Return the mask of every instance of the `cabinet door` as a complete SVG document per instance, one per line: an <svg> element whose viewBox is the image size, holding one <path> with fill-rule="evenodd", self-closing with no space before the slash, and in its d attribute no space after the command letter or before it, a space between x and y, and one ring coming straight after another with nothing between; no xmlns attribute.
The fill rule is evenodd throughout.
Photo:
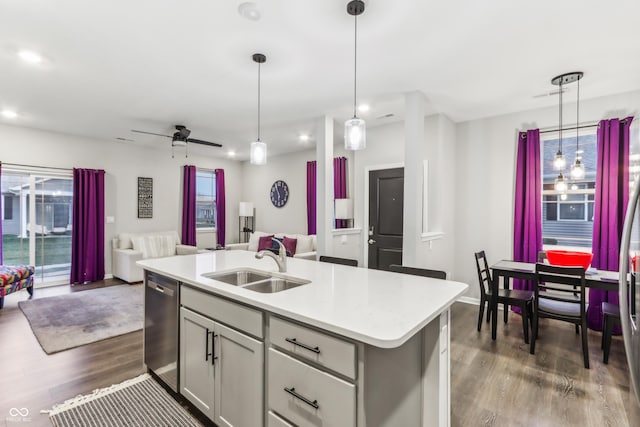
<svg viewBox="0 0 640 427"><path fill-rule="evenodd" d="M216 360L215 361L215 417L214 421L218 426L249 427L264 426L263 393L264 363L263 343L215 322L215 335L214 339Z"/></svg>
<svg viewBox="0 0 640 427"><path fill-rule="evenodd" d="M214 322L183 307L180 311L180 393L212 420L214 416L214 377L213 340Z"/></svg>

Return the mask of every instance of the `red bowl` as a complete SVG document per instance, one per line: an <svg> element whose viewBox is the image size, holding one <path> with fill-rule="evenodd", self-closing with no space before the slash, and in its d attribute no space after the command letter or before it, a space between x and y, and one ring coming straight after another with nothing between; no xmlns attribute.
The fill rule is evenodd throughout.
<svg viewBox="0 0 640 427"><path fill-rule="evenodd" d="M591 253L574 251L558 250L547 250L546 253L550 264L560 266L580 266L587 270L592 262L593 254Z"/></svg>

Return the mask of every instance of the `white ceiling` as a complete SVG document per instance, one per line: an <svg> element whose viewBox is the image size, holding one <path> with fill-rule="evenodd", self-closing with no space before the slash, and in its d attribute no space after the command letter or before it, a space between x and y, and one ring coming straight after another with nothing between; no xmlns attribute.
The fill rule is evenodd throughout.
<svg viewBox="0 0 640 427"><path fill-rule="evenodd" d="M170 134L173 124L187 124L194 137L224 143L224 149L201 147L212 155L226 155L227 149L236 149L239 159L247 156L249 142L256 138L257 66L250 58L255 51L268 55L262 70L262 139L268 143L271 154L313 146L313 141L303 145L296 139L300 133L313 133L314 118L332 113L340 123L349 116L353 97L353 18L346 13L346 0L255 0L263 16L258 22L242 18L237 11L240 0L90 0L0 0L0 108L15 109L20 115L15 121L0 117L0 122L108 139L123 137L170 150L169 139L132 134L130 128ZM420 90L428 97L430 112L439 112L460 121L557 104L555 97L534 97L554 90L549 80L556 74L577 70L585 71L580 95L589 98L640 89L640 0L540 0L534 1L494 0L370 0L358 23L359 101L371 103L371 112L361 115L371 126L391 119L375 119L390 112L402 117L402 92ZM43 53L46 61L36 66L26 64L15 56L21 48Z"/></svg>

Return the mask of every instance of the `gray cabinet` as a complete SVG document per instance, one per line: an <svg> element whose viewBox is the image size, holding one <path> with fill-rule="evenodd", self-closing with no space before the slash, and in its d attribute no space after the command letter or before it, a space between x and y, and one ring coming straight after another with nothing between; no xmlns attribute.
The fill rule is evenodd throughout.
<svg viewBox="0 0 640 427"><path fill-rule="evenodd" d="M182 306L180 310L180 393L220 427L255 427L264 425L264 346L262 342L244 333L246 332L258 334L254 319L245 315L253 316L255 311L223 299L191 289L185 288L186 292L182 292ZM259 333L262 334L262 319L258 317L260 324ZM220 323L217 315L224 319L226 324ZM245 331L246 324L249 330Z"/></svg>
<svg viewBox="0 0 640 427"><path fill-rule="evenodd" d="M215 362L215 414L214 421L219 427L244 426L259 426L263 424L263 343L239 332L215 322L215 349L217 358Z"/></svg>
<svg viewBox="0 0 640 427"><path fill-rule="evenodd" d="M180 393L185 397L208 417L213 420L214 414L214 377L213 340L214 324L212 320L184 308L180 308Z"/></svg>

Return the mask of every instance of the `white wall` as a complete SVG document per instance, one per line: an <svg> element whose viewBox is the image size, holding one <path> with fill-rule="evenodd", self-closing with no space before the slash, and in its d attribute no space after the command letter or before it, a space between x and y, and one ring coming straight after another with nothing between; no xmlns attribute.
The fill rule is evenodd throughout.
<svg viewBox="0 0 640 427"><path fill-rule="evenodd" d="M315 148L283 155L269 157L266 165L260 166L252 165L248 162L242 162L243 184L243 201L253 202L255 207L255 229L260 231L299 234L307 234L306 172L307 162L316 159ZM282 180L286 182L289 188L289 199L286 205L280 208L273 206L270 199L270 188L276 180ZM336 145L334 149L334 157L342 156L347 157L347 165L349 177L348 190L349 196L353 187L353 165L351 152L346 152L343 147Z"/></svg>
<svg viewBox="0 0 640 427"><path fill-rule="evenodd" d="M502 259L513 259L513 215L517 137L518 130L556 128L558 124L558 108L551 107L460 123L456 127L456 159L455 210L449 213L455 220L456 235L453 278L471 285L469 296L479 298L479 289L473 253L485 249L490 264ZM594 122L606 118L635 116L634 125L638 125L640 106L640 91L581 101L580 106L581 122ZM575 112L575 103L565 103L567 112ZM573 113L567 113L569 118Z"/></svg>
<svg viewBox="0 0 640 427"><path fill-rule="evenodd" d="M225 169L226 195L226 242L237 241L239 191L242 187L242 170L240 162L204 156L190 156L187 160L176 152L176 158L172 159L169 145L164 149L149 148L106 140L101 140L12 126L0 125L0 162L64 168L92 168L105 170L105 215L115 217L115 223L105 225L105 268L108 275L111 271L111 258L110 241L117 233L169 230L177 230L181 235L182 165L190 164L209 169L221 168ZM153 219L137 219L137 177L153 177Z"/></svg>

